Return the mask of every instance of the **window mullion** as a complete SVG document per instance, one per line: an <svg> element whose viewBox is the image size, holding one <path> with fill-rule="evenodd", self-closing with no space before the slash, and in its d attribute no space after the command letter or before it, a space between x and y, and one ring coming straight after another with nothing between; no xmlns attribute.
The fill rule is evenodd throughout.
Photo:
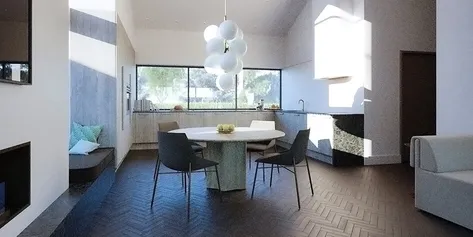
<svg viewBox="0 0 473 237"><path fill-rule="evenodd" d="M187 110L190 110L190 69L188 66L187 71Z"/></svg>

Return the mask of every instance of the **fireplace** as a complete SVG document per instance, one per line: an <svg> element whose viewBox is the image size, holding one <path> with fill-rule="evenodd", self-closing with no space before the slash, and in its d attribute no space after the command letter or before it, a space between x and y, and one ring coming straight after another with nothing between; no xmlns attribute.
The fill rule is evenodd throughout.
<svg viewBox="0 0 473 237"><path fill-rule="evenodd" d="M5 182L0 182L0 216L2 216L4 214L5 210Z"/></svg>
<svg viewBox="0 0 473 237"><path fill-rule="evenodd" d="M30 142L22 144L2 150L0 150L0 228L20 213L30 205L30 154L31 156L30 147Z"/></svg>

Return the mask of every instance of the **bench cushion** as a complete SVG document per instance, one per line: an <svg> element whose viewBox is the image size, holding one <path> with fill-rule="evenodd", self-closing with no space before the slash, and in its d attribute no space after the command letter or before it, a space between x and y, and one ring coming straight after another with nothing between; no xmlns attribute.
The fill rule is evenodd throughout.
<svg viewBox="0 0 473 237"><path fill-rule="evenodd" d="M455 171L457 172L452 172L438 173L439 176L457 181L463 182L464 183L469 184L473 186L473 171Z"/></svg>
<svg viewBox="0 0 473 237"><path fill-rule="evenodd" d="M92 181L96 179L109 164L111 162L114 160L114 148L100 148L87 155L69 155L69 175L70 183L83 183Z"/></svg>

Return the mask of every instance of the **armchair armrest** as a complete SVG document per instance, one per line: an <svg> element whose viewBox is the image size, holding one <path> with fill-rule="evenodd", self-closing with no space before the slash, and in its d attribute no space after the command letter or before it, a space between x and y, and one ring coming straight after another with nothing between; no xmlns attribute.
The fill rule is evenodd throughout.
<svg viewBox="0 0 473 237"><path fill-rule="evenodd" d="M411 139L410 162L411 166L433 172L448 172L466 170L473 170L473 135L469 136L416 136Z"/></svg>

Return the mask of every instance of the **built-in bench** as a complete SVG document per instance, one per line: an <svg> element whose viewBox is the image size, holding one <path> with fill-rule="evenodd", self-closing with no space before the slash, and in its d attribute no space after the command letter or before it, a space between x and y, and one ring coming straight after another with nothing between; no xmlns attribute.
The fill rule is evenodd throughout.
<svg viewBox="0 0 473 237"><path fill-rule="evenodd" d="M114 148L102 148L98 149L86 156L84 155L69 155L69 183L84 183L92 181L97 179L110 162L114 160Z"/></svg>
<svg viewBox="0 0 473 237"><path fill-rule="evenodd" d="M69 188L32 223L19 235L20 237L33 236L37 237L62 236L87 236L88 230L95 214L98 211L115 180L115 163L114 148L100 148L86 156L80 155L69 155L69 166L70 184Z"/></svg>

